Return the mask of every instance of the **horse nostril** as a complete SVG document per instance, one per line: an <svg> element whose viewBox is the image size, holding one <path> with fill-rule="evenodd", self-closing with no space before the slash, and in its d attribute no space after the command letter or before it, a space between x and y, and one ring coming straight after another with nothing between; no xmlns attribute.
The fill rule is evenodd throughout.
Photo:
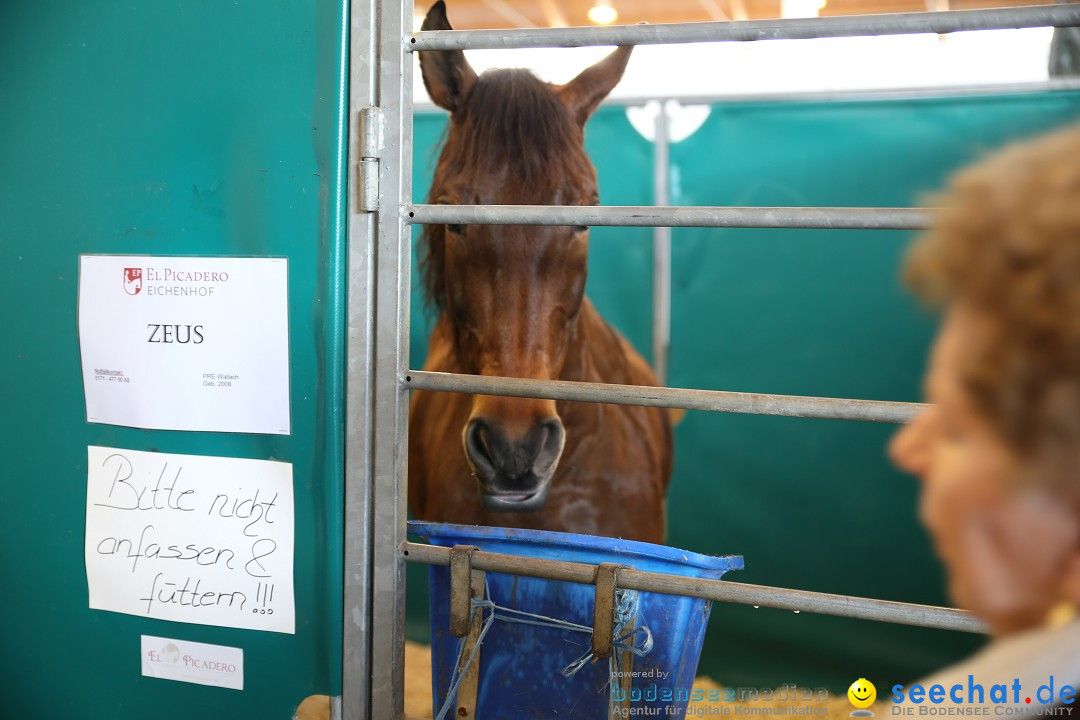
<svg viewBox="0 0 1080 720"><path fill-rule="evenodd" d="M488 423L482 420L473 420L468 423L465 433L465 444L466 452L476 471L484 476L490 476L495 470L499 442L498 433L494 432Z"/></svg>
<svg viewBox="0 0 1080 720"><path fill-rule="evenodd" d="M516 439L509 438L503 431L499 423L479 418L469 421L464 431L464 443L466 454L474 472L482 482L502 485L507 482L530 484L540 479L549 478L554 471L562 452L566 433L558 417L532 425L524 435Z"/></svg>
<svg viewBox="0 0 1080 720"><path fill-rule="evenodd" d="M560 459L565 440L565 431L560 419L556 417L541 424L540 429L540 443L534 458L533 469L539 474L551 473Z"/></svg>

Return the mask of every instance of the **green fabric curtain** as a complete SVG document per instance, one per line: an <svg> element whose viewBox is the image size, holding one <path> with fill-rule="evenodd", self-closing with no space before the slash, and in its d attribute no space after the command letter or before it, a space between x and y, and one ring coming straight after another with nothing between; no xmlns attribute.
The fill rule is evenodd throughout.
<svg viewBox="0 0 1080 720"><path fill-rule="evenodd" d="M683 387L918 402L924 359L936 323L902 289L897 276L910 233L890 231L675 229L673 233L673 304L670 384ZM730 580L930 604L945 604L942 571L916 518L916 482L893 469L883 454L894 425L689 412L676 430L676 460L668 507L669 545L705 553L743 553L747 568ZM917 206L954 170L1007 142L1073 121L1080 116L1080 92L1007 96L828 102L715 104L702 128L671 147L671 200L680 205ZM870 678L879 688L910 680L973 651L983 640L970 635L732 605L715 605L699 672L734 687L776 687L786 683L843 690L858 677ZM592 231L588 295L647 358L651 353L651 230L598 227ZM652 203L652 147L630 126L623 108L606 107L587 126L587 147L599 173L601 202L620 205ZM424 199L445 117L419 114L416 119L415 198ZM419 296L414 299L413 366L423 362L427 326ZM423 640L426 630L422 591L410 593L410 633ZM422 568L410 574L414 591L425 584Z"/></svg>

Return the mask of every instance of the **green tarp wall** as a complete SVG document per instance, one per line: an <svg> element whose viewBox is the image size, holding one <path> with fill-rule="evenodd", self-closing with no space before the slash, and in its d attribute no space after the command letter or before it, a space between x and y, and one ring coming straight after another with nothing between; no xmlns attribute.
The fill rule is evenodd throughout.
<svg viewBox="0 0 1080 720"><path fill-rule="evenodd" d="M673 294L670 384L681 387L918 402L924 357L936 323L901 288L897 274L910 233L889 231L674 229L673 236ZM916 481L892 469L883 454L894 425L689 412L676 430L676 459L668 509L669 545L710 554L743 553L747 569L728 578L750 583L944 605L942 571L916 518ZM702 128L670 149L673 205L916 206L955 169L1006 143L1080 118L1080 92L960 98L715 105ZM973 650L982 640L965 634L720 604L714 606L699 672L728 685L743 687L823 686L840 691L862 676L881 688L915 678ZM597 227L591 232L589 295L605 315L647 356L651 347L651 230ZM631 127L621 107L601 109L587 127L587 146L599 174L601 203L617 205L652 204L652 146ZM445 117L419 114L416 119L415 198L425 198ZM424 573L411 571L410 634L425 639ZM418 293L414 298L413 367L421 365L429 322Z"/></svg>
<svg viewBox="0 0 1080 720"><path fill-rule="evenodd" d="M5 4L0 17L0 367L0 459L0 569L0 614L5 628L0 668L4 718L44 720L288 718L302 698L314 692L340 694L343 387L342 129L344 2L295 0L280 2L76 2L44 0ZM148 431L86 423L75 318L80 253L175 255L272 255L288 257L292 436L274 436ZM88 444L143 450L289 461L294 466L296 635L167 622L89 609L83 554ZM140 677L140 638L143 634L237 647L245 651L245 690L239 691Z"/></svg>

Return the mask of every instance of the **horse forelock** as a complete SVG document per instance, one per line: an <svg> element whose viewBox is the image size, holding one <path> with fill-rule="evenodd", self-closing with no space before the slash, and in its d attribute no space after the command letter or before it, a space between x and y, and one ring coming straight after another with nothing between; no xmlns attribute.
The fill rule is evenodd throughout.
<svg viewBox="0 0 1080 720"><path fill-rule="evenodd" d="M570 115L549 84L542 81L531 72L523 69L504 69L484 73L475 84L466 103L461 123L460 148L465 166L474 165L477 170L511 164L517 173L532 181L557 181L561 170L558 165L567 158L582 152L580 132Z"/></svg>
<svg viewBox="0 0 1080 720"><path fill-rule="evenodd" d="M499 202L509 204L574 204L581 201L575 194L595 181L595 172L584 153L582 131L551 86L526 69L501 69L484 72L472 87L461 111L453 117L438 161L428 202L443 202L449 182L468 187L470 191L485 195L483 184L489 183ZM427 225L422 236L421 266L427 300L438 310L444 307L444 258L445 228L441 225ZM461 202L474 202L474 198L465 198Z"/></svg>

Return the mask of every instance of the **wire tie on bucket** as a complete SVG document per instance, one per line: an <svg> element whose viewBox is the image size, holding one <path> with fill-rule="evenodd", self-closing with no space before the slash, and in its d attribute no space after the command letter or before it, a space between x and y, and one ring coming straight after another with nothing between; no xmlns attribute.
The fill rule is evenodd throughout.
<svg viewBox="0 0 1080 720"><path fill-rule="evenodd" d="M614 647L640 657L647 655L653 649L654 639L651 631L643 619L635 626L639 614L640 600L640 593L634 590L616 589L614 617L614 625L612 633ZM565 677L571 677L584 667L594 661L595 657L592 649L562 669L561 674ZM609 663L616 664L617 654L613 654L609 659ZM583 626L578 626L591 633L594 629ZM637 644L640 636L640 648Z"/></svg>
<svg viewBox="0 0 1080 720"><path fill-rule="evenodd" d="M482 597L471 597L470 607L482 614L483 620L478 638L466 657L467 637L460 638L454 672L444 701L434 719L445 720L451 708L457 704L457 693L469 669L477 659L483 641L495 620L506 622L544 627L585 634L594 634L594 628L586 625L497 605L490 598L490 588L485 578ZM612 611L612 644L616 648L641 658L651 652L655 639L642 617L639 623L640 592L615 587ZM591 649L561 669L560 674L570 679L584 667L591 664L596 658ZM615 691L610 679L618 669L618 654L613 653L609 658L609 694ZM471 551L461 553L466 557L471 557Z"/></svg>
<svg viewBox="0 0 1080 720"><path fill-rule="evenodd" d="M495 618L493 603L486 598L473 600L472 605L482 612L486 609L490 611L483 621L482 628L470 654L465 659L466 638L460 638L458 652L451 684L443 703L434 720L444 720L452 707L456 706L458 690L469 669L479 653L481 645Z"/></svg>

